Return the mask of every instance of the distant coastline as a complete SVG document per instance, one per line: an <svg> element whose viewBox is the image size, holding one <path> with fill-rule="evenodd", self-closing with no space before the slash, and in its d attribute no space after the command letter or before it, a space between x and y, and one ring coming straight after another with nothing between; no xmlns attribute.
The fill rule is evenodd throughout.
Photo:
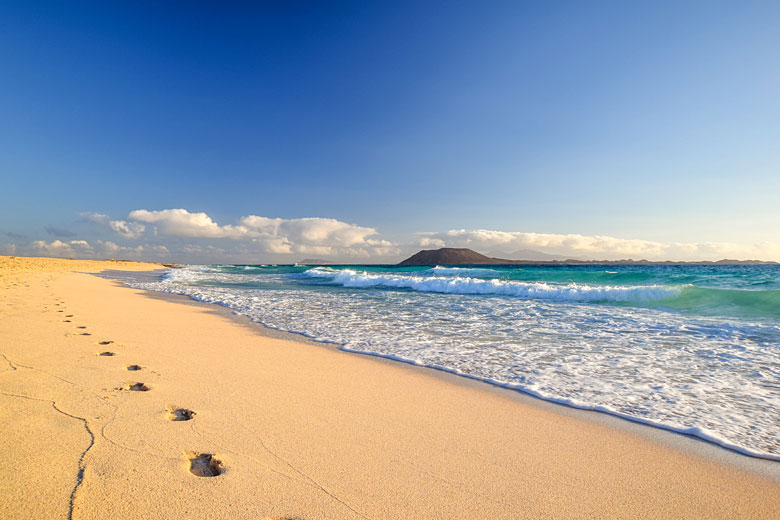
<svg viewBox="0 0 780 520"><path fill-rule="evenodd" d="M577 259L555 260L513 260L489 257L467 248L441 248L436 250L422 250L397 264L401 266L450 265L765 265L780 265L774 261L723 259L715 261L652 261L644 259L636 260L631 259L611 260L585 260Z"/></svg>

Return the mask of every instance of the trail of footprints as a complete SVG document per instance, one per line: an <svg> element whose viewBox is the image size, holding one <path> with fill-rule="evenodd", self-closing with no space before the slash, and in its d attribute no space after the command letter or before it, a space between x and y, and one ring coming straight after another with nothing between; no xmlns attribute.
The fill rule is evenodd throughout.
<svg viewBox="0 0 780 520"><path fill-rule="evenodd" d="M198 477L216 477L224 472L224 464L211 453L188 451L184 454L188 462L190 473ZM173 405L166 405L166 420L174 422L187 421L192 420L196 413L191 410ZM115 389L119 391L138 392L146 392L150 390L149 386L139 381L128 381ZM136 364L129 364L124 367L126 371L135 372L143 370L143 366ZM86 331L87 327L79 325L75 327L80 336L89 336L92 334ZM107 350L97 352L98 357L114 357L117 353ZM113 340L96 341L97 345L105 347L114 344ZM66 314L61 322L72 323L73 314ZM61 306L65 301L56 300L55 306ZM56 312L64 313L63 308Z"/></svg>
<svg viewBox="0 0 780 520"><path fill-rule="evenodd" d="M224 472L224 464L211 453L188 451L184 453L189 466L189 472L198 477L216 477ZM196 414L193 410L172 405L166 405L166 417L168 421L176 422L192 420ZM151 389L142 382L130 381L117 388L118 391L145 392ZM143 366L136 364L125 365L125 370L133 372L143 370ZM63 308L56 311L64 314L62 322L67 323L72 323L73 314L66 314ZM75 328L80 336L90 336L86 326L76 326ZM293 517L268 516L263 520L299 520ZM101 357L112 357L117 355L112 351L104 350L95 354ZM95 343L103 348L113 344L113 340L102 340ZM55 299L55 307L63 306L65 302L60 299ZM49 312L48 307L44 306L44 312Z"/></svg>

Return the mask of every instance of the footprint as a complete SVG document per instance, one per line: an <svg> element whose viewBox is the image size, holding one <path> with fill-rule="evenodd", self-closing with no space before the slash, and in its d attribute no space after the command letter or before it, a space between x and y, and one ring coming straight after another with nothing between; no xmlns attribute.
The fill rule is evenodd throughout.
<svg viewBox="0 0 780 520"><path fill-rule="evenodd" d="M88 327L84 326L77 326L74 328L79 329L85 329Z"/></svg>
<svg viewBox="0 0 780 520"><path fill-rule="evenodd" d="M114 356L115 354L115 353L110 351L105 351L97 353L100 356L105 356L103 357Z"/></svg>
<svg viewBox="0 0 780 520"><path fill-rule="evenodd" d="M166 417L169 421L187 421L192 419L195 414L195 412L185 408L179 408L173 405L167 405L166 408L167 412Z"/></svg>
<svg viewBox="0 0 780 520"><path fill-rule="evenodd" d="M144 368L139 365L136 364L126 365L126 370L131 371L137 371L143 369L141 368Z"/></svg>
<svg viewBox="0 0 780 520"><path fill-rule="evenodd" d="M127 391L140 391L144 392L150 390L147 386L141 382L128 382L118 389L120 390Z"/></svg>
<svg viewBox="0 0 780 520"><path fill-rule="evenodd" d="M69 323L72 321L68 319L64 319L66 320L61 320L64 322Z"/></svg>
<svg viewBox="0 0 780 520"><path fill-rule="evenodd" d="M84 333L80 333L79 335L84 336L91 336L91 333L83 332Z"/></svg>
<svg viewBox="0 0 780 520"><path fill-rule="evenodd" d="M69 314L64 317L69 318L70 318L74 316L75 315ZM64 311L60 311L58 312L62 312Z"/></svg>
<svg viewBox="0 0 780 520"><path fill-rule="evenodd" d="M213 454L192 452L186 452L186 455L190 463L190 472L199 477L214 477L220 475L223 471L222 465L221 461L215 459Z"/></svg>
<svg viewBox="0 0 780 520"><path fill-rule="evenodd" d="M104 345L103 346L112 344L114 342L111 340L107 340L105 341L101 341L96 344L100 345Z"/></svg>

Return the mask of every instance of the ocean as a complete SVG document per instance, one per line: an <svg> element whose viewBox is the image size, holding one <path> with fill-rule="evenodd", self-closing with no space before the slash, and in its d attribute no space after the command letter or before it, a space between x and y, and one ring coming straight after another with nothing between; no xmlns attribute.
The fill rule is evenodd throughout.
<svg viewBox="0 0 780 520"><path fill-rule="evenodd" d="M420 267L373 266L196 265L170 270L157 281L132 283L139 288L185 295L197 300L222 305L271 328L302 334L315 340L334 343L346 351L370 354L443 370L517 390L550 401L602 412L694 436L748 455L780 461L780 265L631 265Z"/></svg>

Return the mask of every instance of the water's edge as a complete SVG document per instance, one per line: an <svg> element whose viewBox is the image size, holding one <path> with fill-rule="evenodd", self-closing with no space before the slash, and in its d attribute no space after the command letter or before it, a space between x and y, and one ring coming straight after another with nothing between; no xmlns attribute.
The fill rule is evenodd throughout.
<svg viewBox="0 0 780 520"><path fill-rule="evenodd" d="M453 384L466 385L482 391L488 391L526 404L632 433L675 449L720 462L780 482L780 457L755 453L697 432L674 428L641 419L598 406L580 406L562 399L549 398L524 388L468 374L443 366L421 364L401 357L347 348L339 343L314 338L303 333L276 328L251 318L226 305L201 300L189 295L132 287L133 283L155 281L160 279L171 270L162 269L148 272L104 271L95 275L117 282L121 286L143 292L147 297L182 304L201 306L221 316L229 318L240 325L247 326L260 335L327 348L350 355L358 354L377 361L408 369L419 370L433 377L439 377Z"/></svg>

